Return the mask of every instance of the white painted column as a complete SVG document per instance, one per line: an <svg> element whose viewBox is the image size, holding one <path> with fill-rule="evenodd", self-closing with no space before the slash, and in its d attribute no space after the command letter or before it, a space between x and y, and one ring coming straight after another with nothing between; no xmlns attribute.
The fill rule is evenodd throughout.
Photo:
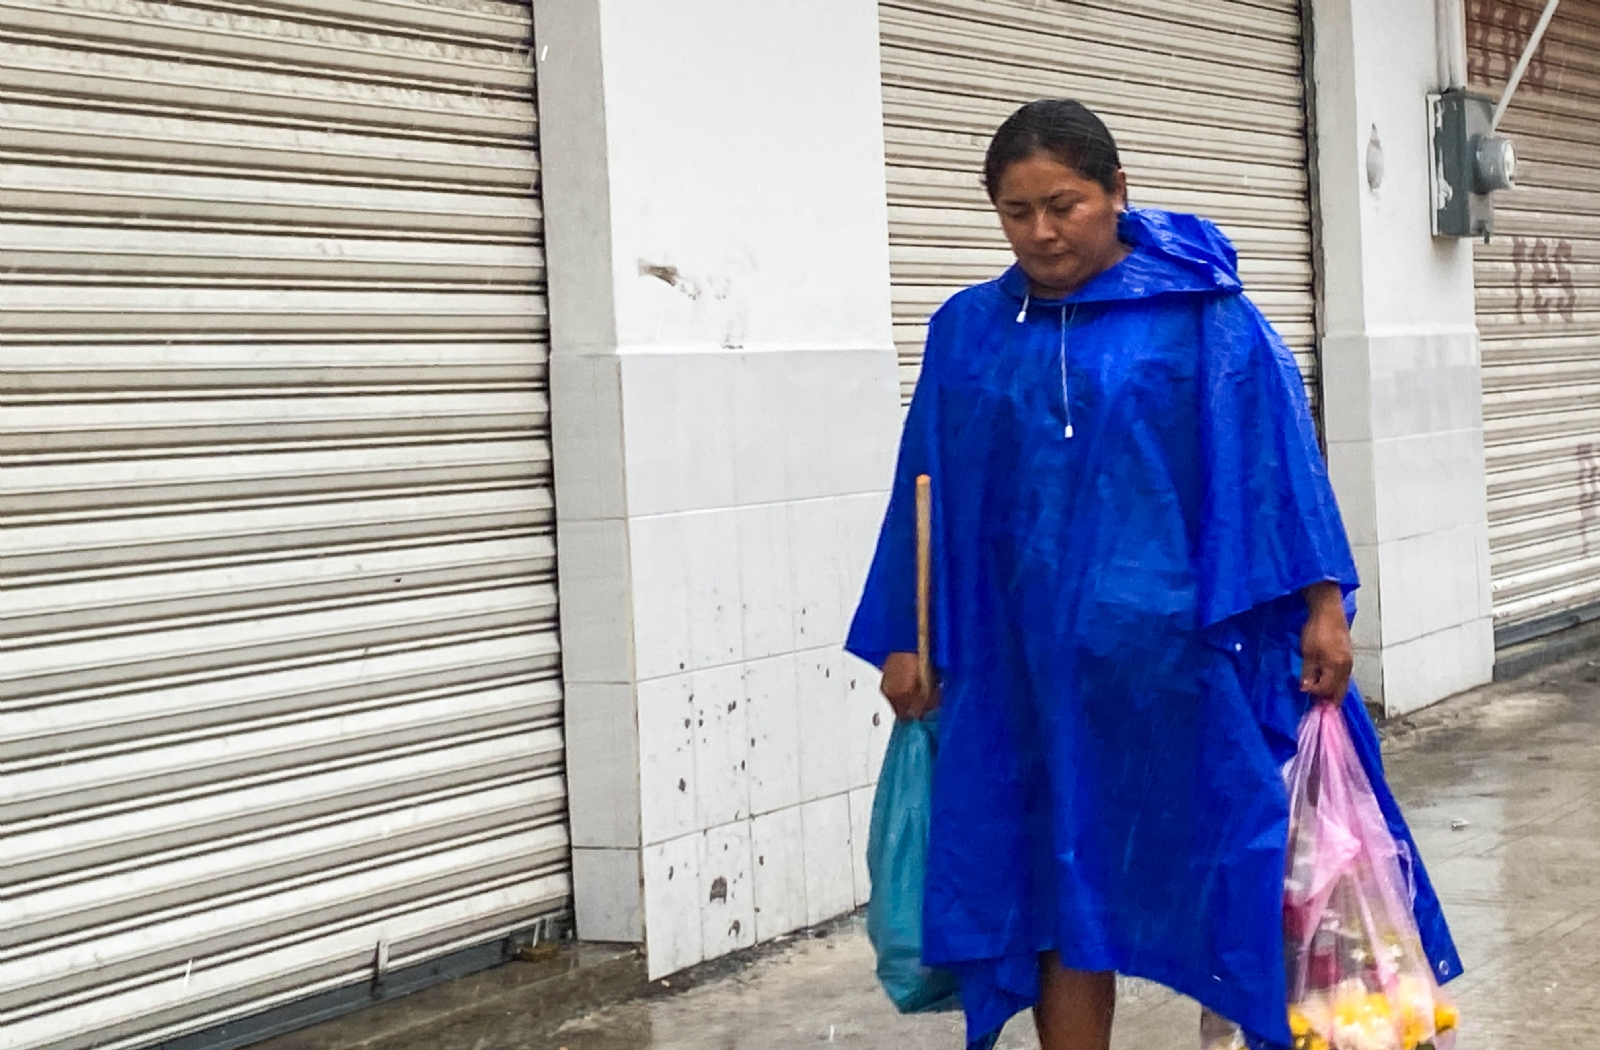
<svg viewBox="0 0 1600 1050"><path fill-rule="evenodd" d="M876 6L871 0L823 0L778 6L737 0L535 0L553 349L551 371L571 807L579 936L647 943L650 973L658 976L849 910L867 897L861 856L877 763L890 726L874 687L839 650L872 547L892 470L899 414L891 325Z"/></svg>
<svg viewBox="0 0 1600 1050"><path fill-rule="evenodd" d="M1314 0L1316 114L1325 278L1323 361L1326 430L1331 470L1364 582L1356 634L1358 683L1391 714L1410 711L1491 679L1493 662L1480 369L1474 313L1471 243L1431 236L1427 94L1439 88L1434 0Z"/></svg>

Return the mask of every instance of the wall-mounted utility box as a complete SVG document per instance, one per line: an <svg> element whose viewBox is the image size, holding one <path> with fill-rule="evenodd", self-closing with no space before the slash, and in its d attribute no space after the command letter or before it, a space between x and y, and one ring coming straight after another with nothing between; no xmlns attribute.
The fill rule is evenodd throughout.
<svg viewBox="0 0 1600 1050"><path fill-rule="evenodd" d="M1429 98L1432 147L1433 234L1439 236L1488 238L1493 233L1494 193L1515 186L1515 150L1510 140L1493 133L1494 99L1461 89L1455 89Z"/></svg>

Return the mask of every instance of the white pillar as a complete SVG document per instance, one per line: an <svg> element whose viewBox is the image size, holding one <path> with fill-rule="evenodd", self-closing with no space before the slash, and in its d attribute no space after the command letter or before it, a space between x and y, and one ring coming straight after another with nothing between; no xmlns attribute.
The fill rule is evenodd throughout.
<svg viewBox="0 0 1600 1050"><path fill-rule="evenodd" d="M551 374L570 791L579 936L645 943L656 976L852 909L867 895L861 856L876 764L889 728L874 687L839 651L886 497L900 418L891 327L876 5L870 0L827 0L777 5L735 0L535 0L553 349Z"/></svg>
<svg viewBox="0 0 1600 1050"><path fill-rule="evenodd" d="M1324 407L1330 466L1364 582L1356 634L1358 682L1390 714L1410 711L1491 679L1493 662L1480 370L1474 311L1471 243L1431 237L1427 94L1439 88L1434 0L1313 0L1317 145L1324 269Z"/></svg>

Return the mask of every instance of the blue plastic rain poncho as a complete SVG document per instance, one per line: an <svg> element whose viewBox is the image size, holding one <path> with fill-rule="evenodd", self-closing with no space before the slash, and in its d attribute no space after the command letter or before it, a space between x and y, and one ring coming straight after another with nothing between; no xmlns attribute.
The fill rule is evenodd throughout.
<svg viewBox="0 0 1600 1050"><path fill-rule="evenodd" d="M1281 917L1288 811L1283 773L1309 700L1296 688L1304 587L1327 580L1353 591L1357 577L1292 356L1241 289L1233 248L1213 225L1191 216L1132 209L1119 228L1132 253L1063 301L1032 298L1020 268L954 296L931 320L922 375L908 415L892 499L847 649L877 665L892 651L915 651L914 478L925 472L934 480L935 660L945 687L924 903L924 962L957 973L971 1040L979 1044L1038 997L1038 952L1058 950L1066 967L1150 977L1240 1023L1259 1046L1289 1042ZM1421 864L1415 868L1418 922L1438 974L1449 980L1461 967ZM1376 737L1359 700L1343 707L1397 837L1417 855L1381 775Z"/></svg>

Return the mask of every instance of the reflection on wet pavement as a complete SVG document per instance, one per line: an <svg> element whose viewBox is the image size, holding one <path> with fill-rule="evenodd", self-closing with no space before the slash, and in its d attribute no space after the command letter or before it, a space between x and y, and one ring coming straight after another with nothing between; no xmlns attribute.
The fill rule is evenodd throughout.
<svg viewBox="0 0 1600 1050"><path fill-rule="evenodd" d="M1453 985L1465 1013L1460 1050L1600 1046L1600 837L1600 677L1596 663L1584 663L1568 673L1494 696L1453 725L1402 738L1389 755L1390 771L1451 920L1468 972Z"/></svg>
<svg viewBox="0 0 1600 1050"><path fill-rule="evenodd" d="M1458 1050L1539 1050L1600 1047L1600 702L1600 663L1581 663L1557 676L1491 689L1476 697L1419 715L1386 746L1390 774L1451 919L1468 971L1453 987L1465 1015ZM871 951L857 924L823 940L802 940L735 975L674 996L624 1004L569 1022L548 1034L548 1046L572 1050L797 1050L829 1043L840 1047L950 1050L962 1046L958 1016L896 1017L873 983ZM1195 1050L1199 1016L1194 1005L1151 986L1129 982L1121 990L1115 1050ZM1008 1050L1037 1047L1030 1024L1018 1018L1001 1043Z"/></svg>
<svg viewBox="0 0 1600 1050"><path fill-rule="evenodd" d="M829 1044L843 1048L890 1047L902 1050L954 1050L964 1045L958 1014L897 1016L872 980L873 953L858 923L823 941L802 941L778 957L762 961L745 973L673 998L624 1004L563 1025L551 1033L551 1046L575 1050L807 1050ZM1121 990L1116 1050L1159 1047L1162 1033L1183 1032L1187 1038L1171 1044L1192 1050L1197 1046L1199 1009L1157 987L1139 982L1125 982ZM1001 1050L1037 1050L1032 1024L1022 1017L1012 1024L1000 1043Z"/></svg>

